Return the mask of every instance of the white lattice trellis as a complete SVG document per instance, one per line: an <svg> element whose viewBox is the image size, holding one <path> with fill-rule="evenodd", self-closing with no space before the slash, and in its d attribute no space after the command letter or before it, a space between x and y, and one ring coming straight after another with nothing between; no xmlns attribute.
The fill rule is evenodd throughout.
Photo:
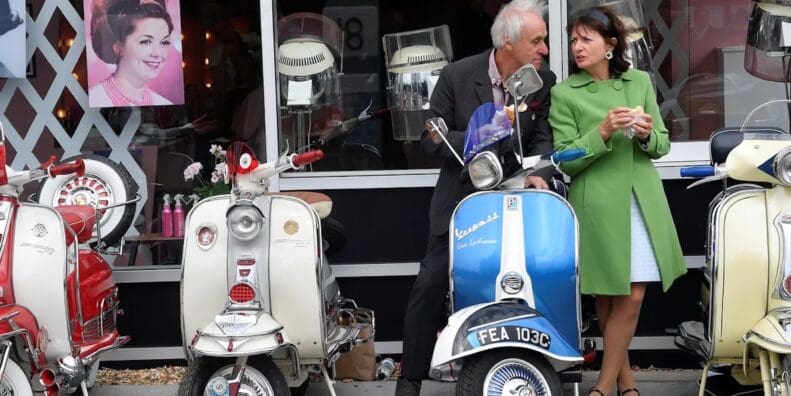
<svg viewBox="0 0 791 396"><path fill-rule="evenodd" d="M677 100L684 83L689 76L689 57L681 45L681 33L688 20L688 2L684 0L676 7L681 14L673 17L669 26L665 21L659 11L661 4L668 8L670 1L665 0L653 0L642 3L646 18L654 27L662 39L653 56L653 63L658 68L669 56L674 58L680 68L674 70L672 81L667 81L665 77L657 74L656 87L664 100L660 105L660 111L663 118L687 118L686 113ZM681 123L682 129L680 136L687 139L690 135L689 123Z"/></svg>
<svg viewBox="0 0 791 396"><path fill-rule="evenodd" d="M44 1L36 19L32 19L31 15L27 15L27 62L30 62L37 48L42 57L38 58L38 62L48 62L56 75L42 98L28 79L8 79L0 90L0 120L3 124L7 141L16 151L16 156L10 166L17 169L38 167L39 162L33 151L45 129L49 130L54 138L64 150L64 157L80 154L90 132L99 133L111 150L110 159L126 168L137 183L142 198L137 204L137 214L141 211L148 197L147 181L143 170L130 153L129 146L141 123L140 110L135 108L119 133L116 133L98 109L89 108L87 93L72 74L79 59L85 49L86 41L83 20L73 5L65 0ZM45 29L57 15L58 9L76 33L73 44L63 59L45 36ZM68 90L84 112L71 137L53 113L64 90ZM12 99L17 90L37 113L23 137L6 116ZM130 229L130 233L136 233L135 229Z"/></svg>

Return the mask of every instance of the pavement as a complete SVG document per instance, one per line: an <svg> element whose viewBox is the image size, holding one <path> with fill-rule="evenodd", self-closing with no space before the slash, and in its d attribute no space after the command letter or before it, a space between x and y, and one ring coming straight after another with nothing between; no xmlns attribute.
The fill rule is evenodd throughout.
<svg viewBox="0 0 791 396"><path fill-rule="evenodd" d="M697 383L701 374L699 370L651 370L634 372L639 386L642 396L664 395L683 396L693 396L698 394L698 388ZM176 395L178 385L169 385L155 386L98 386L90 391L90 396L169 396ZM347 396L374 395L389 396L393 395L395 387L395 381L376 381L372 382L336 382L335 389L337 396ZM454 396L455 383L447 383L432 381L424 381L421 396ZM579 388L579 394L584 396L586 391L593 386L598 373L594 371L583 372L583 381ZM324 382L311 384L306 396L326 396L330 395ZM567 384L564 388L566 395L575 395L573 386Z"/></svg>

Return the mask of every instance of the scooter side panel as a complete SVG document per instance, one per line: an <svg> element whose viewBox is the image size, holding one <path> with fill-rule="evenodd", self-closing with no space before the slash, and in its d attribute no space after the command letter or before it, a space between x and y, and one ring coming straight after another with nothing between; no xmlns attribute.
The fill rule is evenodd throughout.
<svg viewBox="0 0 791 396"><path fill-rule="evenodd" d="M510 195L520 195L522 202L522 218L524 230L525 267L531 281L537 310L550 322L571 345L579 345L579 301L576 260L577 256L577 223L573 210L566 201L556 194L538 190L484 192L473 194L461 202L454 213L451 225L451 257L454 311L472 305L494 301L496 295L497 277L500 270L502 235L502 218L506 209L504 197Z"/></svg>
<svg viewBox="0 0 791 396"><path fill-rule="evenodd" d="M714 210L715 221L713 233L715 246L708 270L712 276L709 334L713 358L737 358L743 355L743 347L742 338L749 329L763 317L766 311L766 303L768 275L767 229L765 195L763 190L749 190L731 195L723 199Z"/></svg>
<svg viewBox="0 0 791 396"><path fill-rule="evenodd" d="M12 270L12 281L16 303L27 308L37 319L39 326L47 329L50 341L46 351L46 356L48 360L70 354L72 346L68 325L69 321L66 290L67 260L64 225L58 213L50 207L28 204L19 206L15 222L13 259Z"/></svg>
<svg viewBox="0 0 791 396"><path fill-rule="evenodd" d="M182 326L183 345L188 346L198 330L214 321L215 315L223 311L227 297L227 261L228 235L225 216L230 203L228 194L201 200L189 213L186 220L183 251L181 292ZM213 227L216 231L215 241L209 248L199 247L196 234L204 226Z"/></svg>
<svg viewBox="0 0 791 396"><path fill-rule="evenodd" d="M283 325L291 340L298 348L302 358L325 358L323 328L323 310L319 275L321 271L318 253L321 249L317 237L318 219L313 210L304 202L290 197L273 196L271 201L270 226L270 289L272 316Z"/></svg>

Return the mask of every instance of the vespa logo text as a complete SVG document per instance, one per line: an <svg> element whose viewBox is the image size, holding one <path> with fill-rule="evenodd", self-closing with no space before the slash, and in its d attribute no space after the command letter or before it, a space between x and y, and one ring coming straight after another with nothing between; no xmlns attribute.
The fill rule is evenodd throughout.
<svg viewBox="0 0 791 396"><path fill-rule="evenodd" d="M500 217L497 212L492 212L494 213L489 214L486 219L481 220L464 230L460 230L456 229L454 233L457 239L460 240L464 238L478 230L484 226L494 221L499 219Z"/></svg>

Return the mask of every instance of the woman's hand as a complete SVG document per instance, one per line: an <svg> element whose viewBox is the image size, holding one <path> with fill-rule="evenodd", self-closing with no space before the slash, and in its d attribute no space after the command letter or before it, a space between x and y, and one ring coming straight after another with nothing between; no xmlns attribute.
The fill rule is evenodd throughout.
<svg viewBox="0 0 791 396"><path fill-rule="evenodd" d="M650 137L651 133L653 129L652 123L652 119L651 114L643 113L636 117L636 122L632 126L636 137L643 143L647 142Z"/></svg>
<svg viewBox="0 0 791 396"><path fill-rule="evenodd" d="M603 140L607 141L614 132L622 128L629 126L634 120L634 116L628 113L632 110L627 107L617 107L610 110L602 121L599 126L599 132Z"/></svg>

